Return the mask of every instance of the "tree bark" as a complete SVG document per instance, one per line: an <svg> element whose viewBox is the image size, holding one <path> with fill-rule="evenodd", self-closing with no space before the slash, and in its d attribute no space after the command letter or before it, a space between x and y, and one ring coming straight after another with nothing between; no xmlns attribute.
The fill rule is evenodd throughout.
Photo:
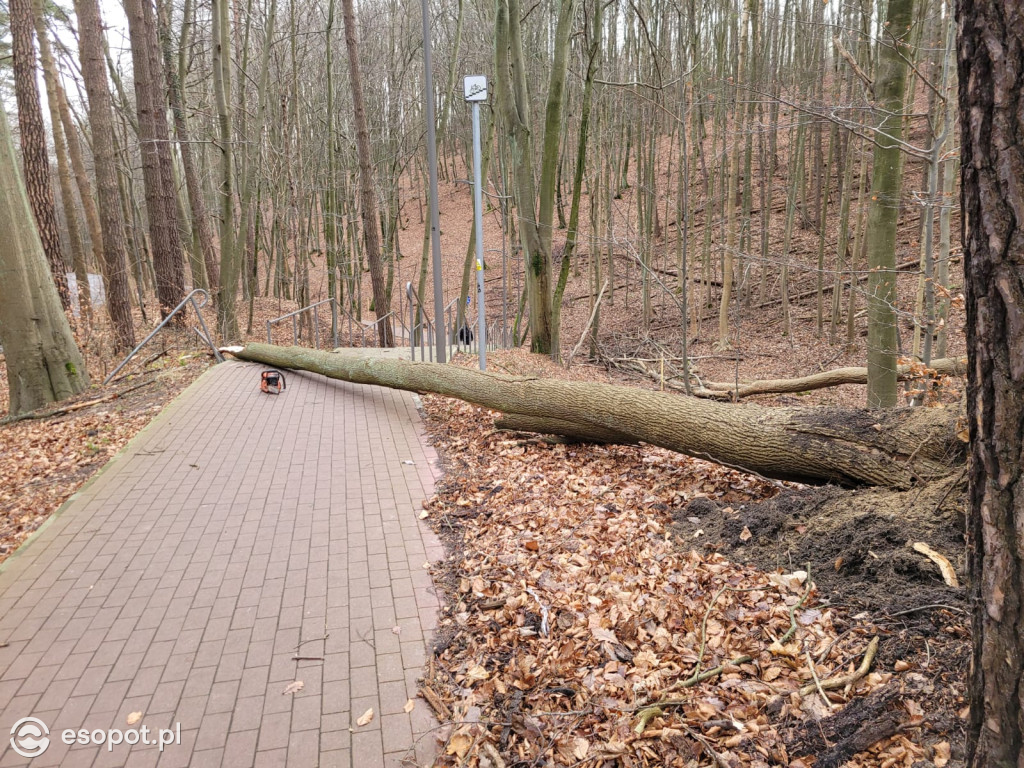
<svg viewBox="0 0 1024 768"><path fill-rule="evenodd" d="M602 0L594 0L593 18L587 33L589 43L586 48L587 64L580 113L580 122L566 241L552 300L552 351L560 357L562 302L572 260L577 244L580 202L586 165L590 118L593 100L594 83L600 69L603 32L602 23L605 7Z"/></svg>
<svg viewBox="0 0 1024 768"><path fill-rule="evenodd" d="M115 332L115 343L118 351L127 351L135 345L135 338L129 296L127 253L123 220L121 212L114 141L113 114L103 46L103 29L98 0L75 0L75 9L79 24L79 54L84 82L89 104L89 121L92 132L94 161L100 222L102 230L103 252L101 267L105 284L107 309Z"/></svg>
<svg viewBox="0 0 1024 768"><path fill-rule="evenodd" d="M519 232L526 268L526 294L529 304L529 319L531 338L531 351L549 355L552 349L551 284L550 265L551 261L550 240L545 240L540 228L533 164L534 158L529 99L527 91L525 66L520 25L521 12L518 0L499 0L495 20L496 60L496 107L511 135L512 161L515 184L515 203L519 213Z"/></svg>
<svg viewBox="0 0 1024 768"><path fill-rule="evenodd" d="M89 326L91 314L91 300L84 246L78 218L68 157L59 107L60 97L58 91L57 74L47 35L44 12L41 0L33 0L33 20L39 45L40 61L43 71L55 153L57 161L58 179L71 250L73 267L76 277L80 314L84 323Z"/></svg>
<svg viewBox="0 0 1024 768"><path fill-rule="evenodd" d="M517 414L505 414L495 420L495 428L503 430L538 433L544 435L556 435L576 442L628 445L638 443L636 439L620 431L556 419L528 416Z"/></svg>
<svg viewBox="0 0 1024 768"><path fill-rule="evenodd" d="M717 382L704 382L703 389L696 392L697 396L733 398L764 394L777 394L802 392L849 384L866 384L868 376L867 367L845 367L797 378L741 382L737 390L735 383ZM966 360L962 358L945 358L935 360L929 365L898 365L897 376L900 381L912 380L934 375L945 376L963 376L966 372Z"/></svg>
<svg viewBox="0 0 1024 768"><path fill-rule="evenodd" d="M913 0L889 0L875 90L880 106L881 128L876 134L867 229L868 278L868 346L867 355L868 381L867 404L869 408L893 408L897 401L896 365L898 334L896 314L896 236L902 183L903 161L900 144L903 134L904 91L908 67L906 55L901 49L910 30L913 11Z"/></svg>
<svg viewBox="0 0 1024 768"><path fill-rule="evenodd" d="M1024 275L1024 91L1020 88L1024 62L1024 15L1018 0L960 0L957 4L962 164L961 196L967 319L968 377L967 403L971 450L968 566L971 584L974 651L970 677L971 711L968 722L968 766L1024 767L1024 556Z"/></svg>
<svg viewBox="0 0 1024 768"><path fill-rule="evenodd" d="M11 0L9 8L14 75L25 183L31 207L54 282L63 308L69 311L71 304L66 275L66 269L56 216L54 199L50 181L50 170L37 81L36 53L34 43L34 15L31 0Z"/></svg>
<svg viewBox="0 0 1024 768"><path fill-rule="evenodd" d="M360 176L360 205L363 224L363 239L370 272L376 318L384 320L376 324L381 347L390 347L394 345L393 321L390 317L390 304L381 257L380 238L369 137L363 93L361 67L359 59L355 17L352 0L342 0L343 19L349 66Z"/></svg>
<svg viewBox="0 0 1024 768"><path fill-rule="evenodd" d="M65 93L58 77L55 84L58 111L63 128L71 165L89 232L91 249L96 269L101 269L104 262L102 226L88 173L86 169L78 134L78 128L72 118Z"/></svg>
<svg viewBox="0 0 1024 768"><path fill-rule="evenodd" d="M114 109L111 103L110 85L106 77L106 63L103 53L103 24L97 0L75 0L75 13L78 17L79 39L79 57L82 63L82 76L89 99L89 125L92 129L92 157L96 175L96 190L103 246L100 263L106 295L106 309L110 314L118 351L126 351L135 346L135 335L128 296L128 260L124 224L121 214L121 203L114 143Z"/></svg>
<svg viewBox="0 0 1024 768"><path fill-rule="evenodd" d="M87 388L89 380L83 359L76 345L49 270L38 233L34 225L25 189L19 174L5 110L0 100L0 232L4 232L0 244L0 339L5 354L10 401L9 412L13 415L33 410L48 403L69 397Z"/></svg>
<svg viewBox="0 0 1024 768"><path fill-rule="evenodd" d="M306 370L347 381L450 396L505 413L548 419L611 430L629 438L770 477L803 482L908 487L917 482L944 476L963 461L965 449L955 436L956 409L932 408L899 409L879 414L857 409L821 408L766 408L722 403L613 385L503 376L442 364L422 363L259 344L228 349L239 358L278 367Z"/></svg>
<svg viewBox="0 0 1024 768"><path fill-rule="evenodd" d="M129 24L137 112L147 215L152 246L157 295L162 317L166 317L184 296L184 269L168 143L165 102L162 93L163 79L151 0L127 0L124 4Z"/></svg>
<svg viewBox="0 0 1024 768"><path fill-rule="evenodd" d="M221 282L218 305L218 324L221 337L226 340L234 340L240 337L237 319L236 306L239 274L241 269L241 252L237 247L238 238L235 229L234 179L231 114L229 104L229 96L231 91L230 64L230 32L227 0L213 0L211 28L212 44L212 83L217 116L221 178L219 187L220 203L220 262Z"/></svg>
<svg viewBox="0 0 1024 768"><path fill-rule="evenodd" d="M190 132L184 106L183 84L173 63L170 39L169 9L165 0L159 6L160 35L166 73L169 102L173 116L191 216L191 221L196 243L201 254L209 287L216 297L218 292L220 277L216 251L213 240L212 230L193 153ZM180 47L187 45L186 30L190 21L186 18L183 22L183 28ZM186 7L186 15L190 10Z"/></svg>

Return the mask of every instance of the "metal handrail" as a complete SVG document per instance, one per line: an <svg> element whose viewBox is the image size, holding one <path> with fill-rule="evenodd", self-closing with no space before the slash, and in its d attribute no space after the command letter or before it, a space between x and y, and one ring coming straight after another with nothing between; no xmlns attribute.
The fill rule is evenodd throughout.
<svg viewBox="0 0 1024 768"><path fill-rule="evenodd" d="M353 320L362 327L361 340L365 342L366 337L366 333L372 329L376 329L378 325L397 313L393 309L385 315L375 319L371 322L367 321L360 321L357 317ZM347 316L352 317L347 311L343 310ZM378 335L375 330L374 336Z"/></svg>
<svg viewBox="0 0 1024 768"><path fill-rule="evenodd" d="M266 321L267 339L268 344L272 344L272 326L277 324L286 319L291 318L293 327L293 344L298 345L298 316L311 310L313 311L314 340L314 347L319 350L319 324L318 307L330 303L336 312L340 307L333 297L293 311L273 319ZM334 347L339 347L338 341L337 322L332 323Z"/></svg>
<svg viewBox="0 0 1024 768"><path fill-rule="evenodd" d="M424 336L422 327L424 323L430 330L429 339L434 340L434 326L426 312L418 295L410 280L407 284L406 294L409 301L410 322L409 333L411 359L415 362L415 354L417 331L419 336L420 346L420 360L424 361ZM429 351L430 362L433 362L433 345L427 343L426 347ZM416 314L418 314L421 322L417 322Z"/></svg>
<svg viewBox="0 0 1024 768"><path fill-rule="evenodd" d="M224 359L219 350L213 343L200 310L201 307L205 307L209 301L209 295L207 291L200 288L192 291L174 308L142 342L138 344L104 380L103 385L108 384L125 365L189 302L195 311L204 334L204 338L210 346L218 362L223 362ZM201 298L201 303L197 304L195 298L198 293Z"/></svg>
<svg viewBox="0 0 1024 768"><path fill-rule="evenodd" d="M267 339L268 344L272 343L272 326L290 318L292 320L293 344L298 345L299 337L298 316L309 311L313 312L314 340L314 348L319 349L319 315L318 308L326 304L332 307L333 317L332 328L334 347L339 347L338 320L340 316L348 319L348 338L349 346L354 346L353 339L358 337L362 346L373 346L367 343L367 333L374 329L383 321L395 314L391 312L371 322L365 322L357 319L334 298L329 298L266 321ZM358 328L357 332L354 327Z"/></svg>
<svg viewBox="0 0 1024 768"><path fill-rule="evenodd" d="M457 328L458 313L454 312L454 319L452 310L459 304L459 297L457 297L450 302L444 307L445 329L445 337L449 345L455 347L455 351L471 354L479 350L478 342L475 332L473 340L466 342L462 341L458 335L462 328ZM472 328L469 324L465 314L463 318L465 326L472 332Z"/></svg>

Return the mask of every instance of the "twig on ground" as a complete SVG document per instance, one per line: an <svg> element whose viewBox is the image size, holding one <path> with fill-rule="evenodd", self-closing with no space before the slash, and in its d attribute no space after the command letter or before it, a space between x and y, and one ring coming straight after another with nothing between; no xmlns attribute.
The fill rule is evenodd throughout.
<svg viewBox="0 0 1024 768"><path fill-rule="evenodd" d="M711 746L710 742L702 735L693 730L687 725L680 723L680 729L688 734L692 738L701 744L707 755L721 768L732 768L731 764Z"/></svg>
<svg viewBox="0 0 1024 768"><path fill-rule="evenodd" d="M568 368L579 349L582 345L593 323L599 308L603 296L608 284L608 280L606 278L596 299L589 319L581 335L579 340L571 352L566 362L566 367Z"/></svg>
<svg viewBox="0 0 1024 768"><path fill-rule="evenodd" d="M967 612L961 607L944 604L928 604L904 610L884 616L883 618L894 618L912 613L935 609L943 609L963 613Z"/></svg>
<svg viewBox="0 0 1024 768"><path fill-rule="evenodd" d="M638 714L638 722L633 731L639 735L643 734L650 721L656 717L662 716L665 712L659 707L655 705L641 710Z"/></svg>
<svg viewBox="0 0 1024 768"><path fill-rule="evenodd" d="M418 693L423 697L434 711L437 717L442 721L450 720L452 716L451 712L444 703L433 690L426 686L421 686Z"/></svg>
<svg viewBox="0 0 1024 768"><path fill-rule="evenodd" d="M817 688L824 690L830 690L842 688L854 684L867 675L878 649L879 637L875 635L865 650L863 660L857 670L850 674L833 677L822 681L816 686L814 683L803 686L800 690L800 695L804 696L812 692Z"/></svg>
<svg viewBox="0 0 1024 768"><path fill-rule="evenodd" d="M803 606L813 587L810 564L807 564L806 579L807 587L803 595L798 602L791 607L789 612L790 622L790 628L778 641L780 645L784 644L794 635L798 628L795 616L796 611Z"/></svg>
<svg viewBox="0 0 1024 768"><path fill-rule="evenodd" d="M295 648L296 653L303 645L314 642L324 641L330 637L329 633L321 637L316 638L312 638L299 642Z"/></svg>
<svg viewBox="0 0 1024 768"><path fill-rule="evenodd" d="M830 709L833 708L833 704L826 694L821 685L821 682L817 674L815 667L815 663L809 651L805 651L806 658L811 675L818 692L821 696L825 703Z"/></svg>
<svg viewBox="0 0 1024 768"><path fill-rule="evenodd" d="M157 379L153 378L146 381L127 388L118 392L111 393L102 397L82 402L73 403L59 408L41 412L37 411L4 418L0 421L0 425L11 424L26 420L43 419L64 415L97 405L111 401L131 392L154 383Z"/></svg>

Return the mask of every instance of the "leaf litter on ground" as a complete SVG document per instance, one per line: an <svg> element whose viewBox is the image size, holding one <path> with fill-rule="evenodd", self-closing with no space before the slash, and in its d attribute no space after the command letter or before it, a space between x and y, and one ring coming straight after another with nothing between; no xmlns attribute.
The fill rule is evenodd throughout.
<svg viewBox="0 0 1024 768"><path fill-rule="evenodd" d="M54 410L115 396L81 409L47 418L33 418L0 425L0 562L4 561L78 489L158 414L164 406L202 373L211 362L205 355L182 360L164 358L160 360L167 368L150 368L142 374L134 374L105 386L97 384L75 398L51 405ZM0 417L7 416L7 381L5 365L0 364Z"/></svg>
<svg viewBox="0 0 1024 768"><path fill-rule="evenodd" d="M423 398L431 436L441 450L445 473L428 504L429 522L446 541L450 554L432 573L447 598L420 693L442 721L440 764L497 768L503 765L634 766L715 764L724 767L814 764L814 755L789 754L794 734L803 724L836 712L849 701L900 682L892 670L872 669L848 686L825 691L843 675L855 675L877 630L866 616L854 618L820 600L797 563L772 575L729 562L720 555L695 553L668 531L672 516L698 495L735 507L776 494L779 484L657 448L560 444L494 430L492 412L436 395ZM854 765L904 766L945 754L917 741L912 727L881 739L853 761ZM564 371L520 352L497 355L497 366L512 373Z"/></svg>

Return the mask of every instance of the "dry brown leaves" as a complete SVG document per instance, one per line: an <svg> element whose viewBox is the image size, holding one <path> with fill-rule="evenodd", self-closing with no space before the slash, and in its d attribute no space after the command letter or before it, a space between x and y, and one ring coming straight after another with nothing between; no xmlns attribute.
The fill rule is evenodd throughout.
<svg viewBox="0 0 1024 768"><path fill-rule="evenodd" d="M799 696L800 687L854 671L875 629L865 623L839 633L836 609L817 604L799 577L766 574L727 562L718 555L702 558L666 532L673 512L701 493L735 506L772 493L775 487L758 479L659 449L552 445L493 431L489 412L435 396L425 398L431 431L445 455L446 475L428 507L431 522L456 552L434 574L450 598L425 682L424 699L449 722L441 765L688 765L713 761L720 766L802 764L787 752L782 731L810 717L824 717L850 699L887 684L893 673L873 671L849 689ZM923 753L903 733L864 763L910 766ZM722 671L699 684L682 687L685 680L724 664ZM751 660L737 665L728 662L746 654ZM797 626L790 636L791 609Z"/></svg>
<svg viewBox="0 0 1024 768"><path fill-rule="evenodd" d="M0 426L0 563L4 560L80 487L154 417L164 405L199 375L209 362L205 356L180 360L176 355L162 357L157 363L168 367L164 373L150 372L102 387L93 387L72 400L56 404L54 408L95 399L134 387L152 377L152 382L125 395L63 416L26 420ZM0 416L6 416L7 398L6 368L0 364Z"/></svg>

